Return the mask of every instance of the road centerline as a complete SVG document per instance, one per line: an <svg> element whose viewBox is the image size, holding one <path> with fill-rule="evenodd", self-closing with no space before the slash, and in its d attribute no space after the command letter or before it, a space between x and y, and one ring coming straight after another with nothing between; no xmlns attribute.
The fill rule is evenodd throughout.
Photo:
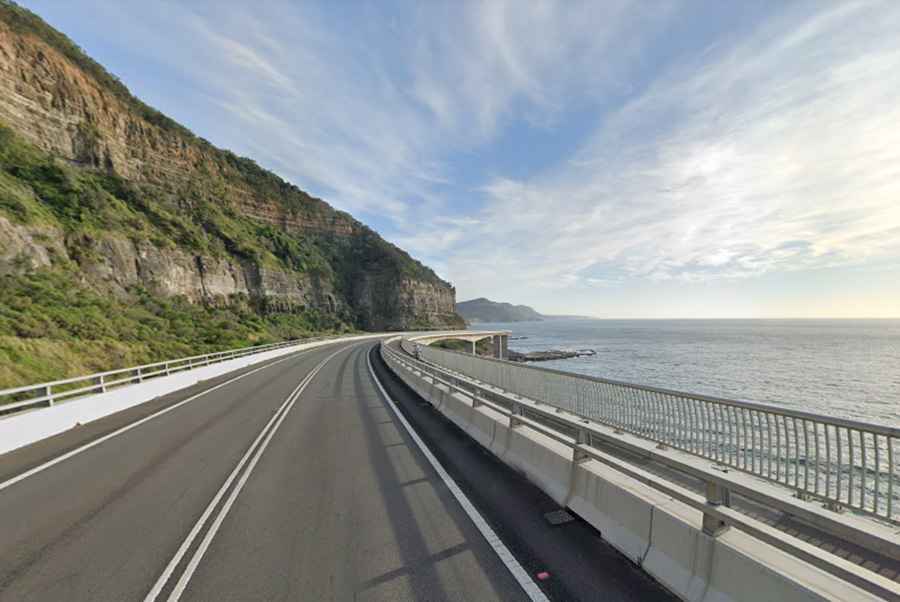
<svg viewBox="0 0 900 602"><path fill-rule="evenodd" d="M314 349L304 349L288 355L234 377L151 414L110 432L23 472L0 483L0 492L24 480L120 435L183 406L197 399L253 374L312 351Z"/></svg>
<svg viewBox="0 0 900 602"><path fill-rule="evenodd" d="M188 563L175 585L167 600L173 602L179 600L225 518L278 429L296 402L313 379L329 361L342 352L352 349L362 343L358 343L340 349L331 354L308 373L285 400L259 434L226 481L214 497L153 586L143 602L154 602L165 587L172 575L222 499L239 473L237 484L230 488L230 493ZM250 462L241 474L241 469L251 456Z"/></svg>

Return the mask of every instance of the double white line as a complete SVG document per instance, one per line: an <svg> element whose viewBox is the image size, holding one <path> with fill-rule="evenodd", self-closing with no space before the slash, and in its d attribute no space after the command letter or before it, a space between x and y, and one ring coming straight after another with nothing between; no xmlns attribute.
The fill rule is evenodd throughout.
<svg viewBox="0 0 900 602"><path fill-rule="evenodd" d="M201 560L258 461L294 404L318 372L334 357L352 347L345 347L328 356L313 369L290 394L263 428L204 511L143 601L152 602L156 600L215 510L230 488L230 493L216 515L214 520L188 562L167 600L173 602L179 600ZM231 485L237 479L237 483L232 489Z"/></svg>

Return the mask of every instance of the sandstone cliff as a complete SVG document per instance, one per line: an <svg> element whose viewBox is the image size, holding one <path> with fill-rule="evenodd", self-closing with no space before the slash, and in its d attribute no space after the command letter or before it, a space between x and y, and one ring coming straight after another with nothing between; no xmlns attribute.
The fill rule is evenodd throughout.
<svg viewBox="0 0 900 602"><path fill-rule="evenodd" d="M459 326L461 321L454 311L455 290L435 274L359 222L243 158L217 148L135 99L121 83L82 53L73 43L25 10L0 0L0 145L7 145L0 172L0 275L64 268L82 284L127 300L137 287L154 295L183 297L192 303L216 306L241 303L262 314L312 312L329 314L348 326L369 329L397 329Z"/></svg>

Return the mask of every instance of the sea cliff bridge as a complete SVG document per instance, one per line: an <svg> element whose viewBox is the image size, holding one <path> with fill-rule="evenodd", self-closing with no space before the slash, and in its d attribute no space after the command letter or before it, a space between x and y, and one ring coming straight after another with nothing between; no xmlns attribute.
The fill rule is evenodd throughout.
<svg viewBox="0 0 900 602"><path fill-rule="evenodd" d="M167 361L0 392L0 600L524 600L900 600L900 428L577 375L506 362L508 331L453 331L352 336L302 340ZM449 338L472 343L468 354L432 346ZM489 338L493 357L475 356L476 342Z"/></svg>

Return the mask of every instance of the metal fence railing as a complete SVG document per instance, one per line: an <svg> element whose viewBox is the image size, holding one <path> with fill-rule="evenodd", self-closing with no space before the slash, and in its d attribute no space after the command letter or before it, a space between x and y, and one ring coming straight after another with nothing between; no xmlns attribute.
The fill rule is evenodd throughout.
<svg viewBox="0 0 900 602"><path fill-rule="evenodd" d="M528 399L557 407L594 421L789 487L800 497L819 498L834 509L847 508L899 523L900 515L900 428L837 418L762 404L716 398L527 366L424 346L416 347L421 359Z"/></svg>
<svg viewBox="0 0 900 602"><path fill-rule="evenodd" d="M762 481L755 475L709 465L707 459L640 436L631 435L613 425L601 424L560 406L537 401L430 361L423 361L408 353L409 345L396 346L397 339L381 344L381 356L393 372L460 426L485 433L483 421L475 418L476 412L505 426L506 432L491 429L491 448L511 450L513 432L522 429L543 435L537 439L527 436L533 444L549 440L571 450L573 467L589 459L686 505L702 514L702 532L716 538L733 528L886 599L900 599L900 590L890 576L900 558L895 526L859 516L848 516L832 512L809 500L799 499L781 485ZM780 527L757 513L760 506L793 518ZM648 467L654 465L687 478L672 479ZM437 359L480 362L479 358L445 356ZM437 356L423 347L413 348L413 354ZM575 470L571 472L570 493L580 477ZM472 414L460 411L459 403L471 406ZM735 506L732 494L739 498ZM441 408L455 408L445 413Z"/></svg>
<svg viewBox="0 0 900 602"><path fill-rule="evenodd" d="M110 389L143 381L228 360L308 342L322 340L326 337L316 337L230 350L176 359L64 379L39 384L0 390L0 414L7 414L42 406L51 406L60 401L70 400L82 396L105 392Z"/></svg>

